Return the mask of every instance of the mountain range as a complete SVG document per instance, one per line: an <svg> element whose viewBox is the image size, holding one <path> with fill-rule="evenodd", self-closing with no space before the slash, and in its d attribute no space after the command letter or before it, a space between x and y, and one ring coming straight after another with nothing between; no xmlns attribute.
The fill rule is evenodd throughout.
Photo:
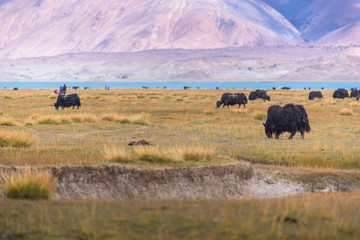
<svg viewBox="0 0 360 240"><path fill-rule="evenodd" d="M11 59L29 57L46 57L69 53L96 53L134 52L155 49L208 49L250 46L279 46L311 44L331 44L345 42L360 42L360 0L202 0L99 0L95 1L81 0L0 0L0 59Z"/></svg>

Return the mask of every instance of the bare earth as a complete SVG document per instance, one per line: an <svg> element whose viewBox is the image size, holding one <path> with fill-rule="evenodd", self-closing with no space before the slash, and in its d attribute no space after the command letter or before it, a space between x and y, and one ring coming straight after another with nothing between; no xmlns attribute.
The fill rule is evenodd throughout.
<svg viewBox="0 0 360 240"><path fill-rule="evenodd" d="M246 163L238 163L238 164L189 168L174 168L151 170L138 169L116 165L84 166L44 167L43 169L50 171L57 180L57 186L53 199L210 199L228 199L257 198L268 198L316 192L360 191L359 172L339 172L332 174L325 171L321 173L314 173L310 170L296 171L285 168L268 167L259 165L253 165ZM1 172L23 171L26 167L1 167ZM3 191L0 196L4 197Z"/></svg>

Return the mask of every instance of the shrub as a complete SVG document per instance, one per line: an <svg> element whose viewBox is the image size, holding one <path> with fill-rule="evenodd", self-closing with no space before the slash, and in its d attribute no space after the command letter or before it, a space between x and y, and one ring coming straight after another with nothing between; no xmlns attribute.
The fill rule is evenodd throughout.
<svg viewBox="0 0 360 240"><path fill-rule="evenodd" d="M10 174L4 176L4 180L3 187L5 195L9 198L20 199L29 199L33 200L40 199L48 199L50 198L55 186L55 180L50 173L46 172L26 170L22 172L18 172Z"/></svg>

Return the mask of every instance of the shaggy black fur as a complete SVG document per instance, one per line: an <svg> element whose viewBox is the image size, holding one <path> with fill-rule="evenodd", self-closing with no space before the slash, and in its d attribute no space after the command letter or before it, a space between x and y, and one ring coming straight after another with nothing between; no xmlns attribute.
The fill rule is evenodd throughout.
<svg viewBox="0 0 360 240"><path fill-rule="evenodd" d="M53 104L57 110L60 107L62 107L63 110L66 107L70 107L72 106L74 110L74 108L76 105L78 110L81 105L81 104L79 96L75 93L76 94L62 95L58 95L57 102Z"/></svg>
<svg viewBox="0 0 360 240"><path fill-rule="evenodd" d="M347 90L343 89L337 89L339 90L335 90L334 94L333 92L333 96L334 100L336 98L342 99L347 98L349 98L349 95Z"/></svg>
<svg viewBox="0 0 360 240"><path fill-rule="evenodd" d="M270 96L267 95L266 91L257 89L256 91L251 92L249 96L249 100L262 99L265 101L266 100L270 101Z"/></svg>
<svg viewBox="0 0 360 240"><path fill-rule="evenodd" d="M218 109L223 103L223 107L231 105L232 106L238 104L240 109L240 107L242 103L245 109L248 101L247 102L247 98L245 94L243 93L224 93L222 96L220 101L217 101L216 106Z"/></svg>
<svg viewBox="0 0 360 240"><path fill-rule="evenodd" d="M301 134L301 137L304 138L304 132L310 132L310 127L308 117L305 108L301 105L288 104L283 107L277 105L273 105L268 109L267 114L267 119L265 123L264 122L266 136L271 139L274 133L277 140L280 134L284 132L290 132L291 134L289 137L291 140L298 130Z"/></svg>
<svg viewBox="0 0 360 240"><path fill-rule="evenodd" d="M315 98L323 98L323 96L321 92L322 91L311 91L309 94L309 100L313 100Z"/></svg>

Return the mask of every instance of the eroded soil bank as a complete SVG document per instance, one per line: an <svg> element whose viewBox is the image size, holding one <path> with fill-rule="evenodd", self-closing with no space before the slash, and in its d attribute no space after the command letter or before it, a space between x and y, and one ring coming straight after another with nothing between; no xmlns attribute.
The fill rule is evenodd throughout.
<svg viewBox="0 0 360 240"><path fill-rule="evenodd" d="M57 184L53 199L130 199L134 198L149 199L191 199L224 198L234 199L248 197L262 198L292 195L313 192L348 191L360 191L360 172L335 172L331 171L315 172L311 170L304 170L270 167L245 163L237 163L239 164L190 168L180 168L149 170L138 169L116 165L81 166L46 167L40 168L51 172L57 180ZM5 173L23 171L27 167L0 167L1 182ZM0 196L4 197L4 193L0 190Z"/></svg>

